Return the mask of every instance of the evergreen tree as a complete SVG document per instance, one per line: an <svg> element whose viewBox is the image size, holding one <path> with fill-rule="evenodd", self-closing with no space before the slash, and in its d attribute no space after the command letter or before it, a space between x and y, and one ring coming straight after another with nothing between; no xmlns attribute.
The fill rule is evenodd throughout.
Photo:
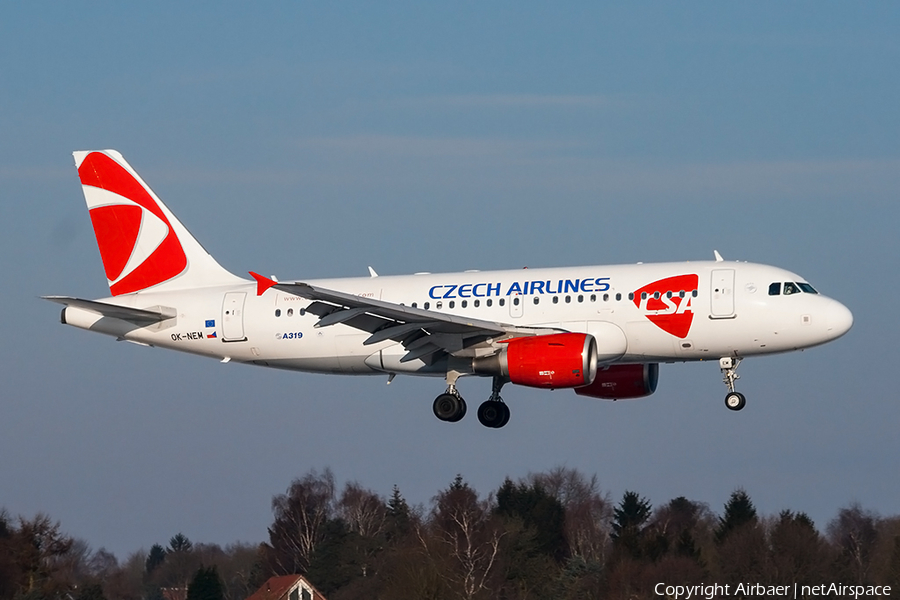
<svg viewBox="0 0 900 600"><path fill-rule="evenodd" d="M335 518L326 522L323 527L323 539L317 546L312 556L309 569L306 575L326 597L330 597L337 590L348 585L356 578L362 576L362 567L365 557L360 555L360 536L349 529L343 519Z"/></svg>
<svg viewBox="0 0 900 600"><path fill-rule="evenodd" d="M519 519L524 527L532 533L535 552L548 556L558 562L563 560L568 552L565 536L565 509L557 499L547 493L538 482L530 486L525 483L514 484L508 477L497 493L497 502L496 513L504 517Z"/></svg>
<svg viewBox="0 0 900 600"><path fill-rule="evenodd" d="M411 531L412 521L410 509L406 501L401 494L397 485L394 485L391 496L387 504L387 518L386 537L389 542L395 542L399 539L404 537Z"/></svg>
<svg viewBox="0 0 900 600"><path fill-rule="evenodd" d="M160 544L154 544L151 548L145 562L145 573L150 576L156 569L164 563L167 552Z"/></svg>
<svg viewBox="0 0 900 600"><path fill-rule="evenodd" d="M193 547L192 543L186 536L179 532L169 540L169 552L190 552Z"/></svg>
<svg viewBox="0 0 900 600"><path fill-rule="evenodd" d="M224 589L216 567L202 567L197 570L193 579L188 587L187 596L187 600L224 600Z"/></svg>
<svg viewBox="0 0 900 600"><path fill-rule="evenodd" d="M645 525L650 516L652 508L648 500L639 496L636 492L626 491L621 502L618 507L614 509L614 519L611 525L612 529L610 536L617 552L622 555L637 559L641 558L642 550L642 544Z"/></svg>
<svg viewBox="0 0 900 600"><path fill-rule="evenodd" d="M739 488L733 492L725 506L725 511L723 516L719 520L719 525L715 533L716 542L722 543L732 533L742 527L749 524L756 524L758 521L756 510L749 496L745 490Z"/></svg>

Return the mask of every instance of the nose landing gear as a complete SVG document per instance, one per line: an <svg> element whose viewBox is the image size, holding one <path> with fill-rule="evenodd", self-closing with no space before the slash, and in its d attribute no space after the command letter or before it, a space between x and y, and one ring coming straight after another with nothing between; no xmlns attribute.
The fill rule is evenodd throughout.
<svg viewBox="0 0 900 600"><path fill-rule="evenodd" d="M725 397L725 404L727 408L734 411L738 411L744 408L746 401L744 395L736 391L734 383L740 377L736 371L742 359L738 357L722 357L719 362L720 364L720 369L723 374L723 381L729 390Z"/></svg>

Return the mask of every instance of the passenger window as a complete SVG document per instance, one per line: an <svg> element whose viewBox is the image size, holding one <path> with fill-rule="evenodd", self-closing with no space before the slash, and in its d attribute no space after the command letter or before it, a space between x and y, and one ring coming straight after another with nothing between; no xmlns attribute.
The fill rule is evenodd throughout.
<svg viewBox="0 0 900 600"><path fill-rule="evenodd" d="M540 298L537 296L535 296L533 301L535 305L539 304Z"/></svg>
<svg viewBox="0 0 900 600"><path fill-rule="evenodd" d="M605 302L609 301L609 295L610 294L606 293L604 294L603 295L603 301ZM593 297L592 295L592 302L595 298L594 295Z"/></svg>
<svg viewBox="0 0 900 600"><path fill-rule="evenodd" d="M698 289L697 291L696 289L691 292L693 298L698 296Z"/></svg>
<svg viewBox="0 0 900 600"><path fill-rule="evenodd" d="M487 307L491 307L492 305L492 299L487 299L486 301L486 305Z"/></svg>
<svg viewBox="0 0 900 600"><path fill-rule="evenodd" d="M417 308L417 303L415 302L414 301L411 305L412 308Z"/></svg>
<svg viewBox="0 0 900 600"><path fill-rule="evenodd" d="M299 315L301 316L305 316L306 312L305 308L301 308L299 311Z"/></svg>
<svg viewBox="0 0 900 600"><path fill-rule="evenodd" d="M281 309L276 309L275 311L275 315L276 317L280 317L281 315Z"/></svg>
<svg viewBox="0 0 900 600"><path fill-rule="evenodd" d="M770 284L768 291L769 296L775 296L780 295L781 291L781 282L775 282Z"/></svg>
<svg viewBox="0 0 900 600"><path fill-rule="evenodd" d="M557 302L559 301L557 296L553 296L552 302L555 304L559 303Z"/></svg>
<svg viewBox="0 0 900 600"><path fill-rule="evenodd" d="M571 301L571 296L567 296L569 295L565 296L565 301L566 303L570 303Z"/></svg>
<svg viewBox="0 0 900 600"><path fill-rule="evenodd" d="M293 315L293 308L289 308L287 311L287 315L288 317L292 317Z"/></svg>
<svg viewBox="0 0 900 600"><path fill-rule="evenodd" d="M683 290L679 291L679 296L680 298L684 298L685 296L685 292L686 291Z"/></svg>
<svg viewBox="0 0 900 600"><path fill-rule="evenodd" d="M498 302L499 302L499 306L501 306L501 307L505 305L505 299L501 298ZM518 304L518 303L519 302L515 303Z"/></svg>
<svg viewBox="0 0 900 600"><path fill-rule="evenodd" d="M646 292L642 292L641 294L641 298L642 300L647 299L647 294Z"/></svg>
<svg viewBox="0 0 900 600"><path fill-rule="evenodd" d="M467 306L467 300L462 300L461 303L461 308L466 308Z"/></svg>
<svg viewBox="0 0 900 600"><path fill-rule="evenodd" d="M617 300L615 301L621 301L622 297L621 293L616 293L615 299ZM630 299L633 299L633 294L630 294Z"/></svg>
<svg viewBox="0 0 900 600"><path fill-rule="evenodd" d="M451 300L450 302L449 300L448 307L451 309L455 308L455 301Z"/></svg>
<svg viewBox="0 0 900 600"><path fill-rule="evenodd" d="M581 303L584 301L584 297L583 295L579 295L578 298L578 302Z"/></svg>
<svg viewBox="0 0 900 600"><path fill-rule="evenodd" d="M425 302L423 306L425 310L428 310L430 308L430 304L429 302Z"/></svg>
<svg viewBox="0 0 900 600"><path fill-rule="evenodd" d="M520 304L520 298L516 297L513 299L513 303L516 307L517 306Z"/></svg>
<svg viewBox="0 0 900 600"><path fill-rule="evenodd" d="M443 305L441 301L438 301L436 304L436 309L440 310L441 308L442 310Z"/></svg>
<svg viewBox="0 0 900 600"><path fill-rule="evenodd" d="M657 291L656 293L655 291L653 295L654 299L659 299L660 297L660 293Z"/></svg>
<svg viewBox="0 0 900 600"><path fill-rule="evenodd" d="M634 300L634 294L633 292L628 294L628 299L630 300ZM620 300L621 296L622 295L617 293L617 295L616 299L619 300Z"/></svg>
<svg viewBox="0 0 900 600"><path fill-rule="evenodd" d="M668 298L672 298L673 294L672 291L667 291L666 293L666 297Z"/></svg>
<svg viewBox="0 0 900 600"><path fill-rule="evenodd" d="M789 295L801 292L799 289L793 282L785 282L783 289L783 295Z"/></svg>

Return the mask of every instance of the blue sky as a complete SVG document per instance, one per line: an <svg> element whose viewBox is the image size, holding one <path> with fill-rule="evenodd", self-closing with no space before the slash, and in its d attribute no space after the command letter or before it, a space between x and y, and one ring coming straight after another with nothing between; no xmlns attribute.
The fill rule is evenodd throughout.
<svg viewBox="0 0 900 600"><path fill-rule="evenodd" d="M122 556L182 532L197 542L262 541L271 518L270 499L311 468L331 467L340 481L355 480L386 495L396 483L412 503L425 503L459 472L484 494L512 477L563 465L596 475L614 500L631 488L658 504L682 494L719 510L733 489L742 485L766 514L786 508L808 512L820 527L852 500L888 516L900 513L900 406L891 373L898 361L897 272L900 177L900 8L890 3L487 3L228 3L78 4L49 1L0 8L0 242L5 270L0 336L0 505L16 515L46 511L70 533ZM586 400L566 391L504 390L513 418L503 431L486 430L472 417L452 426L435 420L430 405L443 383L429 379L342 378L275 372L127 345L58 324L58 307L37 299L43 293L98 297L109 293L72 161L73 149L117 148L225 268L299 278L365 275L370 264L381 274L705 259L717 248L726 258L774 264L799 273L855 312L855 328L836 343L800 353L744 361L739 384L749 406L737 415L722 406L724 390L716 364L663 365L658 393L643 401L612 403ZM488 381L464 380L460 387L471 405L489 394Z"/></svg>

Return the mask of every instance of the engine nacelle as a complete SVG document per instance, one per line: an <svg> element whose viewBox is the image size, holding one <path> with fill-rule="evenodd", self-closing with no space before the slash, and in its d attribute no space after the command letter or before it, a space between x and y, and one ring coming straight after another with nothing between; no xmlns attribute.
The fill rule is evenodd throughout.
<svg viewBox="0 0 900 600"><path fill-rule="evenodd" d="M598 357L596 341L592 335L581 333L563 333L549 335L515 338L506 342L507 347L499 353L489 357L476 358L472 363L475 373L505 377L515 384L541 388L568 388L588 385L593 381L597 372Z"/></svg>
<svg viewBox="0 0 900 600"><path fill-rule="evenodd" d="M644 397L654 393L657 387L659 367L658 363L640 364L611 365L598 371L596 376L591 384L575 389L576 394L591 397L605 399L628 399Z"/></svg>

